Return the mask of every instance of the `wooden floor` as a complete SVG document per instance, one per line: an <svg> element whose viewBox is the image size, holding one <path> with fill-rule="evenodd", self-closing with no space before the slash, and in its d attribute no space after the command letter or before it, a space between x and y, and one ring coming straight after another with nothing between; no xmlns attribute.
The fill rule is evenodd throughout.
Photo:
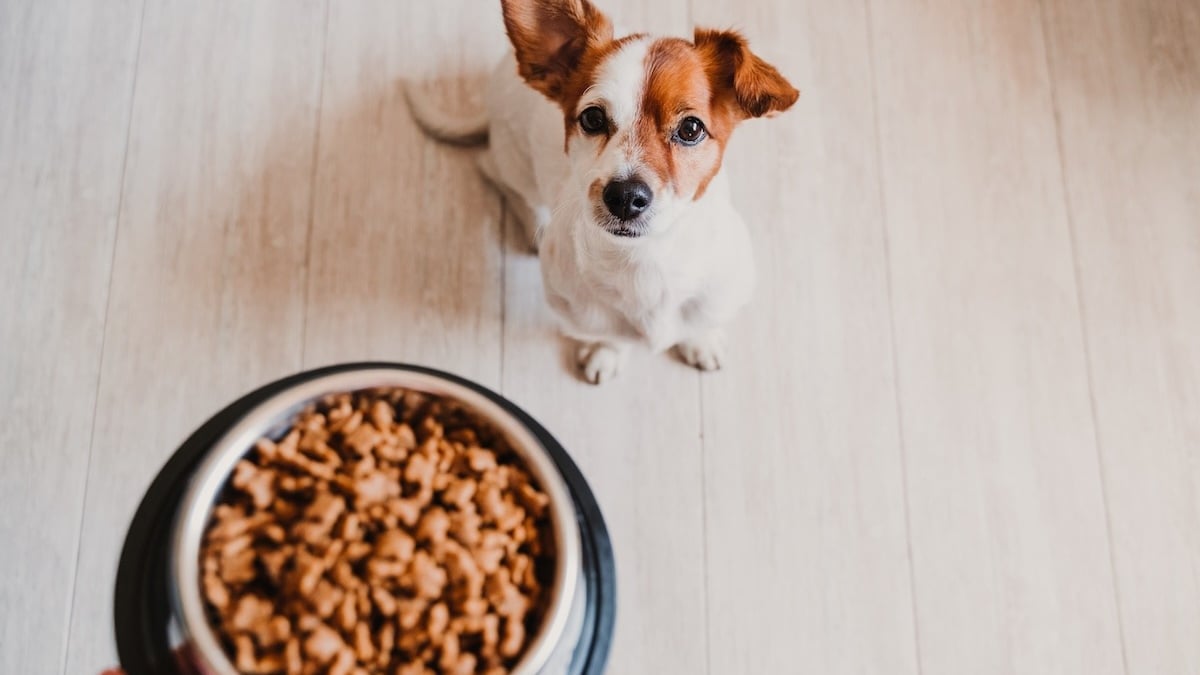
<svg viewBox="0 0 1200 675"><path fill-rule="evenodd" d="M831 3L818 0L600 0L625 26L686 35L694 24L736 25L804 91L793 112L741 129L726 162L758 251L761 290L734 335L727 370L702 376L666 358L640 354L617 381L596 389L571 374L541 295L537 260L525 254L500 200L472 170L472 152L432 145L413 126L396 83L420 80L446 109L476 106L479 81L504 46L497 2L319 2L0 0L0 505L0 673L93 675L115 661L111 612L116 555L141 491L183 437L223 403L259 384L302 368L347 360L392 359L446 368L501 390L542 420L571 450L601 499L619 558L620 610L611 674L1200 674L1200 5L1193 0L867 0Z"/></svg>

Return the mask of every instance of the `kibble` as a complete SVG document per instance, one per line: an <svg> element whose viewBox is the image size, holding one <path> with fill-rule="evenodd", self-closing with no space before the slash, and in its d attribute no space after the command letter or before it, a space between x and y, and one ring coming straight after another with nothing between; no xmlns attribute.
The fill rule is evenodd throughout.
<svg viewBox="0 0 1200 675"><path fill-rule="evenodd" d="M287 675L432 673L501 675L515 666L543 617L553 548L546 498L499 434L454 402L404 390L390 388L332 396L301 412L290 429L278 439L262 439L236 467L206 530L202 554L202 589L209 615L237 669L242 673Z"/></svg>

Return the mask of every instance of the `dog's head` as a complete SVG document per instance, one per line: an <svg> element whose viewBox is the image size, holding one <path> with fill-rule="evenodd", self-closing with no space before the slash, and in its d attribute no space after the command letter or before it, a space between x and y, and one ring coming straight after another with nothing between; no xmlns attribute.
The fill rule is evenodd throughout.
<svg viewBox="0 0 1200 675"><path fill-rule="evenodd" d="M751 52L737 32L696 29L693 41L636 35L614 40L611 21L586 0L502 0L505 24L516 53L519 72L526 82L562 108L565 121L565 146L575 175L581 177L594 221L614 235L630 237L656 233L670 226L680 209L701 197L721 166L724 150L736 125L747 118L769 116L792 107L800 94L776 69Z"/></svg>

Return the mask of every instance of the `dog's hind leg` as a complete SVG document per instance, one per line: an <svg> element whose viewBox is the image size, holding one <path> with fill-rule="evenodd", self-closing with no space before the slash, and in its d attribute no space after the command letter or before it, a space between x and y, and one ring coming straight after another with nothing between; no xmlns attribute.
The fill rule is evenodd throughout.
<svg viewBox="0 0 1200 675"><path fill-rule="evenodd" d="M537 252L542 232L549 222L550 216L549 209L532 207L518 191L505 182L490 152L484 152L478 156L476 162L479 169L484 176L503 196L509 213L522 224L532 251Z"/></svg>

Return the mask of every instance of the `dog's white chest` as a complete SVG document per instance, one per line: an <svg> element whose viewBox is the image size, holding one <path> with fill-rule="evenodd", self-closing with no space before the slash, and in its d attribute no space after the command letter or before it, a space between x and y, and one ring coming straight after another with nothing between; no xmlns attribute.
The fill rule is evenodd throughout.
<svg viewBox="0 0 1200 675"><path fill-rule="evenodd" d="M679 340L685 329L684 307L699 296L699 279L690 271L656 258L600 257L579 259L562 253L562 247L573 245L562 231L550 233L542 254L544 282L551 305L567 323L571 331L584 335L607 335L644 343L656 350L666 349Z"/></svg>

